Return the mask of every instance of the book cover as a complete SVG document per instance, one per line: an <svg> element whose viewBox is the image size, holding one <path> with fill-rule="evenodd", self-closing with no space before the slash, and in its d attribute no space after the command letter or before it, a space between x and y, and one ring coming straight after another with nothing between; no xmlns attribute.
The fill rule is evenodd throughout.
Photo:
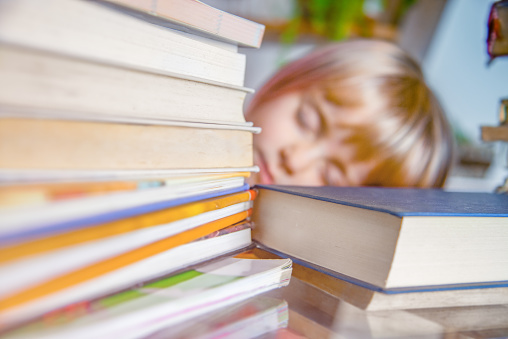
<svg viewBox="0 0 508 339"><path fill-rule="evenodd" d="M0 282L0 298L16 292L71 271L77 270L92 264L150 244L159 240L170 237L207 223L249 210L252 206L251 200L255 197L247 192L242 194L236 194L222 198L201 202L159 212L143 215L80 230L68 232L49 237L0 248L0 274L3 278ZM214 234L223 232L215 229ZM212 208L213 203L218 205Z"/></svg>
<svg viewBox="0 0 508 339"><path fill-rule="evenodd" d="M452 192L436 189L392 188L370 187L340 187L324 186L320 187L265 185L258 185L259 188L276 191L323 201L388 213L399 217L410 216L471 216L494 217L508 217L508 195L473 192Z"/></svg>
<svg viewBox="0 0 508 339"><path fill-rule="evenodd" d="M43 178L37 182L17 182L13 180L2 181L2 174L0 170L0 210L12 208L15 206L20 207L35 206L50 202L60 201L92 196L97 196L117 192L121 192L165 186L196 183L210 180L225 179L235 177L240 177L249 178L250 172L239 172L196 175L182 175L177 177L168 175L162 175L149 177L129 178L96 178L95 182L88 178L80 180L76 177L73 181L69 181L62 177L60 182L45 182Z"/></svg>
<svg viewBox="0 0 508 339"><path fill-rule="evenodd" d="M87 245L87 243L97 243L98 250L103 247L107 250L114 250L114 243L135 247L161 237L170 236L197 225L251 208L256 195L254 191L251 190L197 201L173 207L120 219L113 221L76 229L63 230L57 234L42 235L41 231L38 237L0 247L0 264L4 265L34 256L72 247L77 251L77 245ZM96 242L103 241L102 245ZM0 267L0 271L6 267Z"/></svg>
<svg viewBox="0 0 508 339"><path fill-rule="evenodd" d="M391 290L405 288L419 290L438 285L494 283L508 281L508 248L505 243L508 236L508 196L484 193L464 193L420 189L357 187L304 187L258 186L259 196L254 209L253 219L256 225L253 238L270 249L335 272L352 281L361 282L385 290Z"/></svg>
<svg viewBox="0 0 508 339"><path fill-rule="evenodd" d="M244 191L249 189L242 176L224 179L210 180L194 183L187 183L148 188L129 192L123 192L93 197L87 197L65 201L59 201L32 207L11 209L0 211L2 222L0 229L0 245L4 246L65 231L79 229L161 210L189 203Z"/></svg>

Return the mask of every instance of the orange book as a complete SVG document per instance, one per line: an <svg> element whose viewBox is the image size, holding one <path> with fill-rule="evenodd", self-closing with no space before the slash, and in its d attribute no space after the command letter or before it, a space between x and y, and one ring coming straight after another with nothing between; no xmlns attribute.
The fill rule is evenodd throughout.
<svg viewBox="0 0 508 339"><path fill-rule="evenodd" d="M18 183L0 187L0 207L5 207L40 204L48 202L88 196L141 189L162 186L169 186L201 182L207 180L216 180L237 177L242 177L246 178L250 176L250 172L233 172L229 173L216 173L192 175L180 175L173 177L162 177L142 178L133 176L122 180L109 180L61 182L31 183Z"/></svg>
<svg viewBox="0 0 508 339"><path fill-rule="evenodd" d="M116 270L176 247L190 242L211 233L229 226L245 219L251 215L252 211L249 210L207 223L189 230L122 254L87 266L49 280L37 285L18 292L3 299L0 299L0 319L1 313L10 309L49 295L73 286L90 280L112 271Z"/></svg>
<svg viewBox="0 0 508 339"><path fill-rule="evenodd" d="M229 206L254 199L256 195L255 190L250 190L244 192L222 196L217 198L212 198L171 208L105 223L98 225L71 231L20 243L10 245L0 248L0 263L6 263L14 260L18 260L33 255L40 254L74 245L119 235L138 230L163 224L167 224L179 220L191 217L207 212L220 209Z"/></svg>
<svg viewBox="0 0 508 339"><path fill-rule="evenodd" d="M120 181L114 182L86 182L64 183L40 184L19 185L0 188L0 206L4 207L9 206L32 205L47 202L92 195L105 194L115 192L133 190L138 189L139 185L138 182ZM155 186L157 181L153 181Z"/></svg>

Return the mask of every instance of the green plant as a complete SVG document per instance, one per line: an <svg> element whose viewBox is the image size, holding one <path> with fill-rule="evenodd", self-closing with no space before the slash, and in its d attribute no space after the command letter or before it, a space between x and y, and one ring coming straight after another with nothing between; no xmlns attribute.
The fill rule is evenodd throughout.
<svg viewBox="0 0 508 339"><path fill-rule="evenodd" d="M382 20L390 21L390 24L397 24L400 19L406 11L416 0L295 0L295 12L288 25L281 37L283 42L288 43L294 42L302 33L308 33L326 38L330 40L340 40L348 38L353 35L364 36L368 36L372 35L372 18L369 19L365 11L365 4L374 2L379 6L382 13Z"/></svg>

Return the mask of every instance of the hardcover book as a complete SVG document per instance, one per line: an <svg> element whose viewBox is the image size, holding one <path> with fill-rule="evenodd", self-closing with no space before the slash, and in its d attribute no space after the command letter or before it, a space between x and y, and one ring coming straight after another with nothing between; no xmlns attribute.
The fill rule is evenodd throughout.
<svg viewBox="0 0 508 339"><path fill-rule="evenodd" d="M449 192L432 189L410 189L359 187L302 187L273 185L269 186L257 186L259 194L254 210L253 220L256 226L253 238L263 245L276 251L338 273L347 280L380 290L421 289L426 286L489 283L508 281L508 196L484 193Z"/></svg>

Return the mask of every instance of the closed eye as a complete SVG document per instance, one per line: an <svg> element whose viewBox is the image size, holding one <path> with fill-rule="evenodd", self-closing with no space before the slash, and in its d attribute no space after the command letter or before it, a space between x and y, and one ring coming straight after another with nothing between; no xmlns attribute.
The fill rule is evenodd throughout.
<svg viewBox="0 0 508 339"><path fill-rule="evenodd" d="M296 118L298 124L303 131L309 132L313 133L316 137L323 132L323 120L319 112L308 104L302 103L297 112Z"/></svg>

